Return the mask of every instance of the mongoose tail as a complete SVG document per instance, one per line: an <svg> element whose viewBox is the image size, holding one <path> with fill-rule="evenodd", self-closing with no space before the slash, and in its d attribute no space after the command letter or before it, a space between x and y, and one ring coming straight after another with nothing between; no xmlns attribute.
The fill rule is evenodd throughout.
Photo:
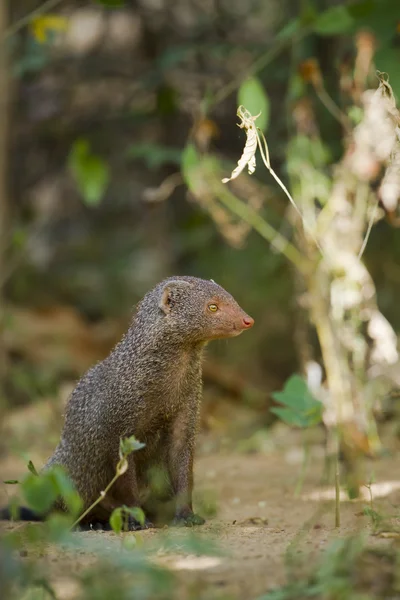
<svg viewBox="0 0 400 600"><path fill-rule="evenodd" d="M17 520L24 521L32 521L36 522L43 521L44 517L36 513L30 509L26 507L21 506L16 509ZM8 506L4 508L0 509L0 520L13 520L13 515L14 511L12 511Z"/></svg>

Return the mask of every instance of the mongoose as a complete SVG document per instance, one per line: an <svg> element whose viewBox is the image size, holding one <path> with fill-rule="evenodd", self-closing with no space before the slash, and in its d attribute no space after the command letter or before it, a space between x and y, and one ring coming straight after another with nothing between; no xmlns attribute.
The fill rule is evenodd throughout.
<svg viewBox="0 0 400 600"><path fill-rule="evenodd" d="M253 326L254 320L244 312L232 296L213 281L186 276L166 279L145 295L139 304L128 330L107 358L90 369L77 384L67 404L64 426L59 444L44 468L60 464L66 469L83 501L84 509L90 507L114 476L118 458L120 438L132 435L145 444L144 448L129 455L129 468L115 483L108 494L87 518L85 524L96 529L107 528L110 515L115 508L122 505L132 507L141 506L141 492L148 484L149 469L160 466L168 476L175 504L175 522L190 526L204 523L204 519L194 514L192 508L193 458L202 392L202 379L201 366L204 346L211 340L236 336ZM129 529L135 530L141 527L137 521L129 519ZM25 508L19 515L23 519L29 518L30 513ZM3 510L2 517L7 518L9 513ZM146 519L144 528L152 524ZM61 500L57 509L64 509Z"/></svg>

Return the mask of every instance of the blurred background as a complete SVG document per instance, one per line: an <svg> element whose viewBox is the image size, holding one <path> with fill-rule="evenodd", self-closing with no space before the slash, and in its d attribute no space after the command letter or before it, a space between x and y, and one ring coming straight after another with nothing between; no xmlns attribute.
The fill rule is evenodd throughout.
<svg viewBox="0 0 400 600"><path fill-rule="evenodd" d="M290 375L302 370L305 354L320 358L316 337L298 303L303 289L289 260L215 199L189 185L184 166L188 145L219 158L222 176L228 176L241 154L246 136L236 126L236 109L242 97L258 99L263 109L263 124L274 169L288 186L287 152L296 128L312 136L316 127L323 142L327 171L342 156L344 135L342 125L320 100L313 82L311 58L322 75L326 92L336 105L346 110L346 83L362 44L371 55L368 78L376 88L375 70L390 72L390 83L398 99L400 94L400 15L397 0L367 0L349 3L332 0L139 0L135 1L3 0L0 25L3 42L1 64L0 183L0 257L1 381L3 408L7 411L50 399L65 399L77 378L93 363L103 358L126 329L135 303L162 278L178 273L213 279L230 291L257 323L252 331L238 339L210 344L205 365L205 428L224 423L270 423L270 391L280 389ZM383 214L373 229L364 257L376 287L379 307L397 332L400 327L400 242L395 214ZM243 174L232 189L278 232L293 240L289 202L265 168L251 178Z"/></svg>
<svg viewBox="0 0 400 600"><path fill-rule="evenodd" d="M166 545L154 530L124 537L92 532L74 537L75 556L52 542L64 540L72 521L49 518L47 524L25 529L20 524L2 523L10 547L0 544L0 596L14 598L104 599L112 598L250 599L274 587L288 586L260 599L337 598L399 598L400 483L397 478L400 448L400 370L397 350L400 327L400 111L400 0L0 0L0 482L0 506L11 503L18 492L30 506L50 499L45 476L35 476L59 440L65 404L77 380L92 365L105 357L127 328L137 301L160 280L171 275L191 275L214 280L227 289L255 320L255 328L236 339L212 342L206 352L202 420L195 465L195 508L208 519L195 541L175 529L178 546ZM249 132L239 128L238 105L248 108L268 143L270 163L256 153L257 171L251 176L246 170L224 185L241 156ZM201 562L198 557L212 537L227 550L226 557ZM179 554L175 567L188 595L177 594L176 582L157 566L173 566L171 552ZM303 217L295 211L277 178L289 189ZM361 531L373 549L354 538ZM105 562L98 568L93 553Z"/></svg>

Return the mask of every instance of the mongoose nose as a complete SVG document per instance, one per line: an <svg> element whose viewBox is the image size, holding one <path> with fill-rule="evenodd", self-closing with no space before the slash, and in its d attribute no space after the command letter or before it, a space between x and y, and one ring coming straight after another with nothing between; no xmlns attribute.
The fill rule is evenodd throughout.
<svg viewBox="0 0 400 600"><path fill-rule="evenodd" d="M246 329L247 328L251 328L254 324L254 320L252 317L248 316L247 316L243 318L243 323Z"/></svg>

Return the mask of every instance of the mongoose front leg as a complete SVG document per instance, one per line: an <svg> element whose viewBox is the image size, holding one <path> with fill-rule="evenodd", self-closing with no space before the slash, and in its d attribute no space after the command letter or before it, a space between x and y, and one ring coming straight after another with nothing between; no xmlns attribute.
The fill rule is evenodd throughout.
<svg viewBox="0 0 400 600"><path fill-rule="evenodd" d="M192 504L193 476L193 461L195 434L197 427L197 416L190 412L185 411L179 414L172 425L171 431L169 451L169 470L176 501L175 516L173 524L189 526L200 525L204 524L205 520L200 516L193 513Z"/></svg>

